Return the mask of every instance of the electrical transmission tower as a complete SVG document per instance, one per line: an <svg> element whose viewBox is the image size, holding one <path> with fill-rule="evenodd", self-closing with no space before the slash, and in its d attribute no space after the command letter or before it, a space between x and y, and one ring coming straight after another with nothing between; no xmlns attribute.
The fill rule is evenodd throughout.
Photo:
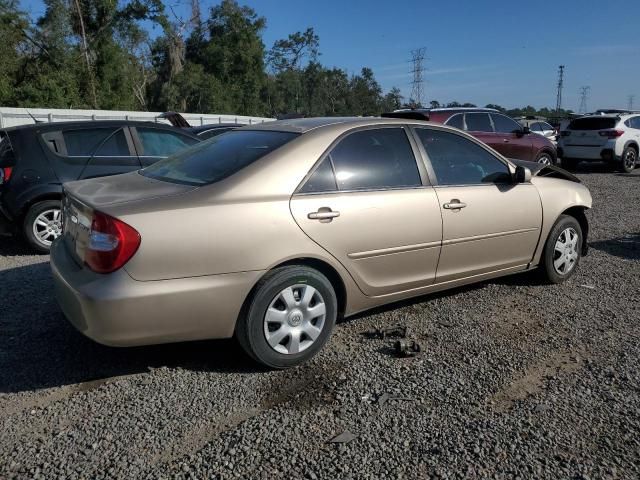
<svg viewBox="0 0 640 480"><path fill-rule="evenodd" d="M590 90L590 86L584 86L580 87L580 106L578 112L579 113L583 113L583 114L587 113L587 103L588 95Z"/></svg>
<svg viewBox="0 0 640 480"><path fill-rule="evenodd" d="M411 72L413 75L411 96L411 100L418 106L423 106L424 98L423 81L423 74L425 70L424 64L426 48L422 47L411 51L412 57L412 68Z"/></svg>
<svg viewBox="0 0 640 480"><path fill-rule="evenodd" d="M562 96L563 82L564 70L565 66L560 64L558 74L557 92L556 111L556 115L558 115L561 109L562 103Z"/></svg>
<svg viewBox="0 0 640 480"><path fill-rule="evenodd" d="M632 111L633 109L634 104L635 96L636 95L632 94L628 96L628 110Z"/></svg>

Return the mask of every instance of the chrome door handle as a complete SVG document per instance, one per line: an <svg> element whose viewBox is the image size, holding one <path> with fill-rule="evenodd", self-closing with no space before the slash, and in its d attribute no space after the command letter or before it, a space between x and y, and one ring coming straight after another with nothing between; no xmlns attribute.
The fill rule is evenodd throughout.
<svg viewBox="0 0 640 480"><path fill-rule="evenodd" d="M464 208L468 205L467 204L459 201L460 200L454 199L447 203L443 204L443 208L447 209L456 210Z"/></svg>
<svg viewBox="0 0 640 480"><path fill-rule="evenodd" d="M323 207L318 209L316 212L312 212L307 215L308 219L315 220L319 220L323 223L331 222L333 218L340 217L340 212L336 211L332 211L329 207Z"/></svg>

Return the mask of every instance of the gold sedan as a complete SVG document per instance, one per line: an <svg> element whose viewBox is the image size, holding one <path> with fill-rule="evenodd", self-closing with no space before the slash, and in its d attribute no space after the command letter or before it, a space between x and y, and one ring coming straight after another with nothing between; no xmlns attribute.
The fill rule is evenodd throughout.
<svg viewBox="0 0 640 480"><path fill-rule="evenodd" d="M571 278L587 248L588 223L584 212L592 206L590 192L574 176L556 167L509 160L460 130L420 121L372 118L312 118L274 122L245 127L222 135L134 173L67 183L63 204L64 234L52 245L51 262L58 301L68 319L84 334L105 345L126 346L236 336L246 352L259 362L273 368L292 367L310 358L325 344L338 317L345 317L379 305L491 278L540 268L552 284Z"/></svg>

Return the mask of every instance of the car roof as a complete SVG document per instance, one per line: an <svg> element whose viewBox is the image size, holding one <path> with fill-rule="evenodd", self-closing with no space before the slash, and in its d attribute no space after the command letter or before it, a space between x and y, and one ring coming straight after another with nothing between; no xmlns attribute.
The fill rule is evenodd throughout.
<svg viewBox="0 0 640 480"><path fill-rule="evenodd" d="M248 125L241 128L244 130L256 130L277 131L297 133L303 133L323 127L338 125L342 125L351 127L394 123L403 124L407 123L407 119L399 119L376 117L314 117L312 118L302 118L282 120L266 122L260 124Z"/></svg>
<svg viewBox="0 0 640 480"><path fill-rule="evenodd" d="M99 127L122 126L138 126L157 127L165 129L175 130L176 128L168 124L149 121L121 120L83 120L79 121L49 122L43 122L32 124L14 126L3 129L8 132L15 131L42 130L52 130L70 128L81 128L95 126Z"/></svg>

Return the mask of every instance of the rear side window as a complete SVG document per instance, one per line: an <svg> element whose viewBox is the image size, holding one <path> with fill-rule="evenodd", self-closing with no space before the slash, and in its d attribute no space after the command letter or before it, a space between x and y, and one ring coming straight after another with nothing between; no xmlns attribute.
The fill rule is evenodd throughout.
<svg viewBox="0 0 640 480"><path fill-rule="evenodd" d="M164 130L152 128L144 128L138 127L136 128L143 150L143 156L150 156L167 157L198 142L197 140L184 135Z"/></svg>
<svg viewBox="0 0 640 480"><path fill-rule="evenodd" d="M443 131L426 129L415 129L426 151L437 178L438 185L473 185L487 183L510 183L511 177L508 167L486 150L473 142L459 135Z"/></svg>
<svg viewBox="0 0 640 480"><path fill-rule="evenodd" d="M489 132L493 132L493 128L490 121L489 114L485 113L467 113L465 116L466 126L467 131Z"/></svg>
<svg viewBox="0 0 640 480"><path fill-rule="evenodd" d="M495 131L501 133L512 133L517 132L522 130L522 126L514 120L506 116L497 114L492 114L491 116L495 127ZM539 122L538 124L537 124L539 129Z"/></svg>
<svg viewBox="0 0 640 480"><path fill-rule="evenodd" d="M68 156L91 156L102 144L105 140L117 130L116 128L94 128L88 129L67 130L63 132L63 136ZM49 147L53 149L53 146Z"/></svg>
<svg viewBox="0 0 640 480"><path fill-rule="evenodd" d="M383 128L362 130L351 134L339 142L337 146L331 151L330 156L333 165L339 190L356 190L413 187L421 185L421 180L414 155L406 134L402 128Z"/></svg>
<svg viewBox="0 0 640 480"><path fill-rule="evenodd" d="M195 185L205 185L219 181L242 169L297 137L300 134L287 132L238 130L229 132L180 152L170 157L141 170L142 175L171 182Z"/></svg>
<svg viewBox="0 0 640 480"><path fill-rule="evenodd" d="M571 121L568 127L569 130L597 130L610 129L615 127L619 119L618 118L604 117L587 117L585 118L579 118Z"/></svg>
<svg viewBox="0 0 640 480"><path fill-rule="evenodd" d="M299 191L301 193L318 193L335 191L337 190L337 186L333 169L330 159L327 157L322 162L318 168L311 175Z"/></svg>
<svg viewBox="0 0 640 480"><path fill-rule="evenodd" d="M121 128L105 141L98 149L95 154L97 156L131 156L131 155L124 131Z"/></svg>
<svg viewBox="0 0 640 480"><path fill-rule="evenodd" d="M0 130L0 167L11 167L15 165L15 157L14 152L11 145L10 140L6 132Z"/></svg>
<svg viewBox="0 0 640 480"><path fill-rule="evenodd" d="M445 124L449 126L457 128L463 130L464 128L464 121L463 114L456 114L451 117Z"/></svg>

